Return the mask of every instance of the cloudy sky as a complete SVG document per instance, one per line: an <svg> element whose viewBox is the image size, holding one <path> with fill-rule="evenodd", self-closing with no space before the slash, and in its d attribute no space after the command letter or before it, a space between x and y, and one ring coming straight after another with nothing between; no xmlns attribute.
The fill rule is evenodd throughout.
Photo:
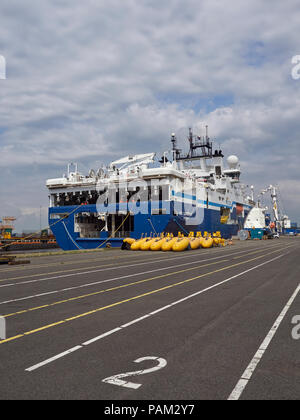
<svg viewBox="0 0 300 420"><path fill-rule="evenodd" d="M210 136L219 144L226 155L234 153L240 157L244 183L255 186L257 192L270 184L279 185L284 208L293 221L300 221L300 117L300 81L292 77L292 57L300 54L299 32L300 18L299 0L274 1L252 0L164 0L43 0L0 0L0 54L6 58L6 80L0 80L0 216L13 215L17 217L16 230L39 228L41 206L43 226L47 224L46 214L48 195L45 185L45 179L59 177L64 173L68 162L77 161L82 173L127 154L156 151L160 153L169 148L169 139L172 132L182 133L190 127L203 134L205 124L209 125Z"/></svg>

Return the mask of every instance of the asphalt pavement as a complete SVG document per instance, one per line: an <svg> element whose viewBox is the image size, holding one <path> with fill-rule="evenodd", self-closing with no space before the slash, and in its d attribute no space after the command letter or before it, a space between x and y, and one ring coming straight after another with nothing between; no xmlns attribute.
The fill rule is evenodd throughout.
<svg viewBox="0 0 300 420"><path fill-rule="evenodd" d="M236 242L231 246L174 253L110 250L88 253L77 253L31 257L31 265L17 266L0 265L0 326L5 324L5 339L0 340L0 400L43 399L149 400L174 401L185 400L300 399L300 293L299 282L300 238L282 238L278 240Z"/></svg>

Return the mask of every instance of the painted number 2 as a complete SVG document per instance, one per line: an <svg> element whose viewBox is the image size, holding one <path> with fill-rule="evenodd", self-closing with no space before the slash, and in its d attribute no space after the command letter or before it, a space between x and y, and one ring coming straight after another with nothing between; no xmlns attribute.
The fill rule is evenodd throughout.
<svg viewBox="0 0 300 420"><path fill-rule="evenodd" d="M148 356L147 357L143 357L138 359L133 362L137 363L140 363L147 360L153 360L158 362L158 365L154 367L142 370L131 372L123 373L112 376L109 377L102 380L102 382L133 389L138 389L142 384L125 381L121 378L125 378L131 376L136 376L154 372L163 368L167 365L167 361L165 359L156 357Z"/></svg>

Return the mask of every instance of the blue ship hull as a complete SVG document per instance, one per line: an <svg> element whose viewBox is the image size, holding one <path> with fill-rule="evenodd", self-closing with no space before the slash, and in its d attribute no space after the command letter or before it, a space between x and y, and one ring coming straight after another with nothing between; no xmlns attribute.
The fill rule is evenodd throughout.
<svg viewBox="0 0 300 420"><path fill-rule="evenodd" d="M203 215L201 223L195 225L189 224L187 225L185 217L174 214L174 202L156 202L157 208L162 209L169 205L170 209L169 214L151 214L150 202L141 204L150 208L147 214L143 214L139 213L134 215L133 229L127 236L137 239L143 236L157 235L163 232L177 234L179 232L187 234L191 231L212 232L220 231L225 240L237 234L238 230L242 228L246 214L242 216L237 216L235 208L231 209L231 224L222 224L220 218L220 211L209 208L202 208ZM49 208L49 225L56 238L59 247L65 250L74 250L103 248L108 246L113 247L121 247L124 237L111 237L110 232L105 231L99 232L99 236L90 238L80 237L80 233L74 231L75 218L78 213L99 213L99 206L93 205L83 205L78 207L74 206L56 207ZM117 212L122 210L126 215L127 204L118 204L115 208ZM110 206L101 209L110 213ZM121 236L119 231L117 236Z"/></svg>

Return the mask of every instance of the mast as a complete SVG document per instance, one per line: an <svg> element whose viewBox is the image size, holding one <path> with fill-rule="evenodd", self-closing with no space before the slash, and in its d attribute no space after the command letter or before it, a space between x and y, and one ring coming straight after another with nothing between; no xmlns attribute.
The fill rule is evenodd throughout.
<svg viewBox="0 0 300 420"><path fill-rule="evenodd" d="M173 161L175 161L180 159L180 154L181 150L177 148L177 139L175 133L172 133L171 137L172 149L173 157Z"/></svg>
<svg viewBox="0 0 300 420"><path fill-rule="evenodd" d="M276 223L279 222L279 214L278 209L277 196L277 192L276 187L275 187L271 185L270 184L269 189L271 193L271 195L273 206L273 210L274 220Z"/></svg>
<svg viewBox="0 0 300 420"><path fill-rule="evenodd" d="M272 203L272 207L274 219L275 224L279 232L282 232L282 228L283 224L281 215L279 211L278 203L277 198L277 188L274 186L270 185L268 189L270 191L271 195Z"/></svg>
<svg viewBox="0 0 300 420"><path fill-rule="evenodd" d="M194 136L191 128L189 128L188 143L189 141L189 152L185 155L181 155L181 150L177 148L177 140L174 132L171 137L173 157L173 160L187 160L205 158L213 158L212 149L212 143L208 135L208 128L206 125L206 133L205 137L198 136ZM223 157L222 152L217 150L217 156ZM198 148L201 151L197 151Z"/></svg>

